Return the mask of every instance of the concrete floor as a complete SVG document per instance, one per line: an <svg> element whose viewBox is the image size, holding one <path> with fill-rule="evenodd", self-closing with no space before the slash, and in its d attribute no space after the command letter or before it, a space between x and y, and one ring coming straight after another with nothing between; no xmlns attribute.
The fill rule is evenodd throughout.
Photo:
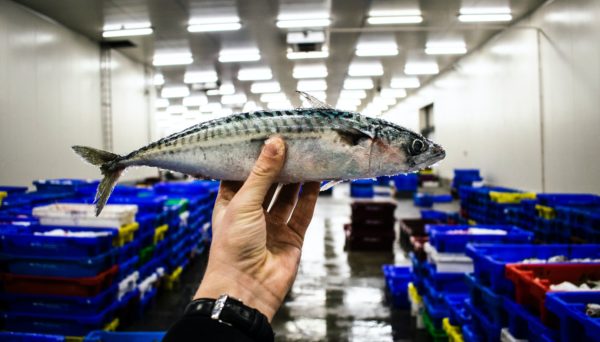
<svg viewBox="0 0 600 342"><path fill-rule="evenodd" d="M299 273L288 298L275 317L272 323L278 341L428 341L425 331L416 331L407 311L392 310L385 302L385 284L381 268L382 264L410 264L396 240L392 251L370 252L344 251L344 237L343 224L350 222L350 208L349 185L342 184L335 187L333 195L320 197L311 225L307 233ZM205 266L205 258L198 258L182 277L182 283L176 291L160 295L152 309L140 320L126 330L166 330L180 314L199 283ZM419 209L412 205L412 200L399 200L396 215L398 219L420 217ZM457 204L436 205L437 210L457 210ZM395 200L389 197L378 196L374 200ZM390 191L385 188L378 188L378 192Z"/></svg>

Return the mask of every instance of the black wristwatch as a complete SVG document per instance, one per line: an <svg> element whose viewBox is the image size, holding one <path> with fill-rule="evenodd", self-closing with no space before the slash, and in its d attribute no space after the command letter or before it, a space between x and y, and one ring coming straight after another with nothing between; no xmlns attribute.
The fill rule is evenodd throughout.
<svg viewBox="0 0 600 342"><path fill-rule="evenodd" d="M256 341L274 341L274 333L266 317L256 309L244 305L243 302L227 295L223 294L218 299L202 298L194 300L186 307L184 316L194 316L198 315L211 318L225 324L235 327Z"/></svg>

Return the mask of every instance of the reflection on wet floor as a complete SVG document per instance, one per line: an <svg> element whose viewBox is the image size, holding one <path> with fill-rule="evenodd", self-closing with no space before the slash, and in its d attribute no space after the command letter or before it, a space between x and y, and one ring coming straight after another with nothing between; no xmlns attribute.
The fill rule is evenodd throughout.
<svg viewBox="0 0 600 342"><path fill-rule="evenodd" d="M343 224L350 222L350 204L352 200L348 196L349 188L343 185L337 186L332 197L321 197L305 240L303 254L297 279L288 298L273 320L273 325L277 341L402 341L422 340L424 336L416 336L412 330L408 312L393 310L385 303L385 284L380 265L387 264L409 264L407 258L395 242L393 250L369 252L344 251L344 237ZM419 212L409 200L398 201L397 217L419 217Z"/></svg>

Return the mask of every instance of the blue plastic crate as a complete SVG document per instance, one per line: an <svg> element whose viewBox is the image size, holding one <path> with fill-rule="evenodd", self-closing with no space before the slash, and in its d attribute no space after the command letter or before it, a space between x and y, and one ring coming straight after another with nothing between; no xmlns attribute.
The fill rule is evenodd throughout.
<svg viewBox="0 0 600 342"><path fill-rule="evenodd" d="M466 294L448 294L444 296L444 301L448 309L450 323L454 326L463 326L470 323L471 319L471 314L466 308L464 303L470 296Z"/></svg>
<svg viewBox="0 0 600 342"><path fill-rule="evenodd" d="M417 191L419 182L419 178L417 173L410 173L408 174L402 174L393 176L393 180L396 190L401 191L412 192Z"/></svg>
<svg viewBox="0 0 600 342"><path fill-rule="evenodd" d="M408 298L408 284L412 279L409 266L405 266L383 265L382 268L386 282L387 289L391 297L393 307L405 309L411 307Z"/></svg>
<svg viewBox="0 0 600 342"><path fill-rule="evenodd" d="M471 324L464 325L461 329L464 341L467 342L483 342L483 338L476 333L474 325L471 323Z"/></svg>
<svg viewBox="0 0 600 342"><path fill-rule="evenodd" d="M369 179L364 179L360 180L355 180L350 183L350 193L351 197L364 198L370 198L374 196L374 189L373 187L374 181Z"/></svg>
<svg viewBox="0 0 600 342"><path fill-rule="evenodd" d="M122 246L117 248L117 252L116 261L117 263L121 263L125 262L129 260L133 257L139 255L139 251L141 250L142 246L142 241L135 238L134 240Z"/></svg>
<svg viewBox="0 0 600 342"><path fill-rule="evenodd" d="M454 179L457 179L471 181L481 180L480 171L479 169L454 169Z"/></svg>
<svg viewBox="0 0 600 342"><path fill-rule="evenodd" d="M490 289L480 284L474 276L468 273L465 277L469 289L471 304L481 312L486 315L486 318L490 320L494 325L506 326L507 320L507 314L504 307L503 300L503 296L495 293Z"/></svg>
<svg viewBox="0 0 600 342"><path fill-rule="evenodd" d="M117 277L118 280L122 280L128 276L136 270L139 263L139 257L137 256L133 256L128 260L124 262L119 264L119 271Z"/></svg>
<svg viewBox="0 0 600 342"><path fill-rule="evenodd" d="M91 331L103 329L106 325L112 321L119 304L118 302L114 302L109 307L94 315L82 315L66 313L60 314L44 314L36 312L3 312L0 316L4 318L4 328L11 331L24 332L33 332L47 334L53 334L71 336L85 336Z"/></svg>
<svg viewBox="0 0 600 342"><path fill-rule="evenodd" d="M158 183L153 186L154 191L159 194L174 195L188 195L211 194L215 193L218 189L219 183L214 181L193 181L191 182L168 182Z"/></svg>
<svg viewBox="0 0 600 342"><path fill-rule="evenodd" d="M469 244L466 249L466 254L473 259L475 276L480 283L490 287L492 291L504 294L513 294L514 290L514 286L512 282L505 277L505 265L509 263L517 263L525 259L532 258L546 259L558 255L563 255L570 259L577 258L589 258L596 259L600 258L600 245L570 245L564 244L544 245L522 244Z"/></svg>
<svg viewBox="0 0 600 342"><path fill-rule="evenodd" d="M66 199L73 198L77 195L73 192L56 193L52 192L31 192L27 193L22 193L6 196L2 201L2 210L17 207L26 207L31 208L35 206L58 202Z"/></svg>
<svg viewBox="0 0 600 342"><path fill-rule="evenodd" d="M24 186L0 186L0 192L5 192L9 195L21 194L25 193L28 189L28 187Z"/></svg>
<svg viewBox="0 0 600 342"><path fill-rule="evenodd" d="M38 191L43 192L81 192L88 193L95 192L100 182L99 180L68 179L42 179L32 182Z"/></svg>
<svg viewBox="0 0 600 342"><path fill-rule="evenodd" d="M500 335L502 327L501 325L497 325L490 321L485 315L472 305L470 300L465 300L465 306L470 313L472 318L472 322L471 326L475 335L481 337L480 341L495 342L500 341Z"/></svg>
<svg viewBox="0 0 600 342"><path fill-rule="evenodd" d="M592 194L557 194L543 193L536 196L539 203L543 205L552 207L557 206L579 206L600 205L600 196Z"/></svg>
<svg viewBox="0 0 600 342"><path fill-rule="evenodd" d="M91 257L108 251L112 248L113 240L117 233L114 229L106 228L95 228L51 226L32 225L25 228L21 226L21 229L12 231L0 230L0 251L5 254L18 255L47 257ZM41 233L51 231L56 229L60 229L70 232L99 232L106 233L106 236L88 237L58 236L35 235Z"/></svg>
<svg viewBox="0 0 600 342"><path fill-rule="evenodd" d="M424 281L426 295L437 302L441 302L444 300L444 296L451 293L455 294L458 293L467 293L468 289L463 273L451 273L437 272L433 264L427 263L427 275Z"/></svg>
<svg viewBox="0 0 600 342"><path fill-rule="evenodd" d="M118 284L114 284L109 288L94 296L90 297L65 296L51 295L20 294L12 293L0 293L0 300L3 310L14 312L33 312L43 314L57 314L61 315L67 313L71 315L94 315L108 307L116 301L119 289Z"/></svg>
<svg viewBox="0 0 600 342"><path fill-rule="evenodd" d="M33 256L33 257L18 255L0 255L0 259L5 265L8 272L13 274L71 278L92 277L97 275L107 270L115 264L117 249L113 249L94 257L75 258L55 257L45 257Z"/></svg>
<svg viewBox="0 0 600 342"><path fill-rule="evenodd" d="M464 253L467 243L471 242L486 243L525 243L531 241L534 235L533 233L520 229L514 226L498 225L481 225L479 224L475 226L461 225L427 225L426 228L430 237L429 243L435 247L438 252L457 253ZM505 235L485 235L463 234L452 234L448 231L461 230L465 230L471 227L476 227L481 228L503 230L508 233Z"/></svg>
<svg viewBox="0 0 600 342"><path fill-rule="evenodd" d="M89 334L85 337L84 342L161 342L167 332L110 332L99 330L101 331L94 331Z"/></svg>
<svg viewBox="0 0 600 342"><path fill-rule="evenodd" d="M66 340L65 336L55 335L39 334L29 333L7 332L0 332L0 341L7 342L65 342Z"/></svg>
<svg viewBox="0 0 600 342"><path fill-rule="evenodd" d="M166 254L162 254L164 255L154 255L148 262L143 265L140 266L138 271L139 273L139 279L142 280L146 278L151 275L160 267L165 267L166 262L165 258Z"/></svg>
<svg viewBox="0 0 600 342"><path fill-rule="evenodd" d="M443 301L441 302L437 300L433 300L426 296L423 297L423 301L425 309L431 320L436 329L443 330L442 320L450 315L448 309Z"/></svg>
<svg viewBox="0 0 600 342"><path fill-rule="evenodd" d="M140 300L140 303L138 315L140 317L142 317L146 310L151 306L155 299L158 293L157 289L153 287L153 288L149 289Z"/></svg>
<svg viewBox="0 0 600 342"><path fill-rule="evenodd" d="M585 308L587 304L592 303L600 304L600 292L553 292L546 295L545 307L559 317L560 322L559 333L560 341L596 341L600 340L600 319L588 317L585 313Z"/></svg>
<svg viewBox="0 0 600 342"><path fill-rule="evenodd" d="M504 297L504 305L507 312L510 312L508 324L509 330L512 336L518 339L526 339L530 342L545 342L558 341L558 332L544 325L538 317L528 312L525 308L506 297ZM567 340L565 341L592 341L593 340Z"/></svg>
<svg viewBox="0 0 600 342"><path fill-rule="evenodd" d="M413 197L413 203L415 206L422 207L432 207L434 203L434 199L432 195L421 193L415 193Z"/></svg>
<svg viewBox="0 0 600 342"><path fill-rule="evenodd" d="M441 222L447 222L449 217L449 213L441 211L435 210L420 210L421 216L422 219L437 220Z"/></svg>

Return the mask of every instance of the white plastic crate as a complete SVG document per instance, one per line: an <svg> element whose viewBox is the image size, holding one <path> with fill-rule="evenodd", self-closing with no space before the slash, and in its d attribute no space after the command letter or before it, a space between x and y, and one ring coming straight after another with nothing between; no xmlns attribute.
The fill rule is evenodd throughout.
<svg viewBox="0 0 600 342"><path fill-rule="evenodd" d="M56 225L86 227L106 227L113 228L118 227L135 222L135 215L138 209L136 205L106 205L100 215L96 218L95 211L95 205L68 203L62 204L55 204L33 208L33 215L39 219L42 225Z"/></svg>
<svg viewBox="0 0 600 342"><path fill-rule="evenodd" d="M426 243L424 247L427 256L428 262L435 264L437 272L448 273L472 273L474 270L472 259L465 254L457 253L441 253L437 251L435 247L428 243Z"/></svg>

